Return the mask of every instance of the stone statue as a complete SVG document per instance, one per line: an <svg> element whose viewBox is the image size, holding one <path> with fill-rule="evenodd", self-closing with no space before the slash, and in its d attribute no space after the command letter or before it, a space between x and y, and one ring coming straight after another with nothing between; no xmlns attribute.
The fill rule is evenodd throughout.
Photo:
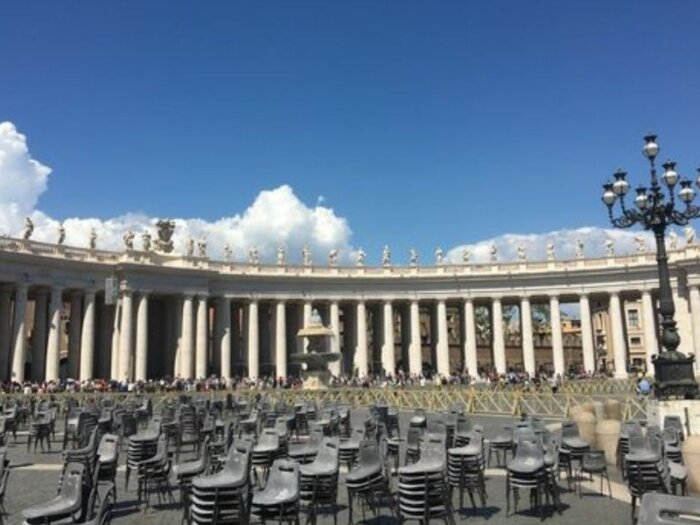
<svg viewBox="0 0 700 525"><path fill-rule="evenodd" d="M228 263L231 259L232 254L232 250L229 244L227 242L224 246L223 250L224 254L224 260Z"/></svg>
<svg viewBox="0 0 700 525"><path fill-rule="evenodd" d="M526 261L527 259L526 252L524 244L520 243L517 248L517 257L519 261Z"/></svg>
<svg viewBox="0 0 700 525"><path fill-rule="evenodd" d="M207 246L207 242L206 239L202 238L198 241L198 249L199 257L203 257L202 258L206 257Z"/></svg>
<svg viewBox="0 0 700 525"><path fill-rule="evenodd" d="M690 245L694 243L695 239L695 232L694 228L690 225L686 225L688 226L685 226L684 231L686 241L686 245Z"/></svg>
<svg viewBox="0 0 700 525"><path fill-rule="evenodd" d="M186 244L186 254L189 258L190 257L194 256L194 248L195 242L192 236L189 236L187 241Z"/></svg>
<svg viewBox="0 0 700 525"><path fill-rule="evenodd" d="M410 266L417 266L418 264L418 254L415 248L411 248L409 254L409 262Z"/></svg>
<svg viewBox="0 0 700 525"><path fill-rule="evenodd" d="M91 228L89 239L89 248L92 250L96 250L97 233L95 228Z"/></svg>
<svg viewBox="0 0 700 525"><path fill-rule="evenodd" d="M671 230L668 235L669 241L669 249L672 250L676 250L678 247L678 236L674 230Z"/></svg>
<svg viewBox="0 0 700 525"><path fill-rule="evenodd" d="M134 246L134 241L135 235L133 231L129 229L123 236L123 240L125 247L126 250L129 251L133 250Z"/></svg>
<svg viewBox="0 0 700 525"><path fill-rule="evenodd" d="M469 247L465 246L462 250L462 262L467 265L470 261L470 252Z"/></svg>
<svg viewBox="0 0 700 525"><path fill-rule="evenodd" d="M302 265L308 267L312 265L312 261L311 252L309 248L305 245L302 249Z"/></svg>
<svg viewBox="0 0 700 525"><path fill-rule="evenodd" d="M58 234L57 245L63 245L63 244L65 240L65 233L66 235L65 227L61 224L58 229Z"/></svg>
<svg viewBox="0 0 700 525"><path fill-rule="evenodd" d="M390 266L391 264L391 253L389 248L386 244L383 249L382 258L382 265L385 266Z"/></svg>
<svg viewBox="0 0 700 525"><path fill-rule="evenodd" d="M152 240L151 235L148 231L144 231L142 235L142 250L145 252L150 252L151 250Z"/></svg>
<svg viewBox="0 0 700 525"><path fill-rule="evenodd" d="M161 220L163 219L157 221L156 225L158 238L155 242L155 249L167 254L172 252L174 248L174 244L172 238L175 228L175 222L171 220ZM143 251L147 251L145 247Z"/></svg>
<svg viewBox="0 0 700 525"><path fill-rule="evenodd" d="M438 247L435 252L435 264L439 266L444 264L444 253L441 247Z"/></svg>
<svg viewBox="0 0 700 525"><path fill-rule="evenodd" d="M609 257L614 256L615 250L615 244L613 240L611 239L606 239L605 243L606 249L606 255Z"/></svg>
<svg viewBox="0 0 700 525"><path fill-rule="evenodd" d="M249 249L249 264L254 265L258 265L259 263L259 253L257 247L254 246Z"/></svg>
<svg viewBox="0 0 700 525"><path fill-rule="evenodd" d="M583 241L579 238L580 239L576 239L575 248L575 257L578 259L582 259L584 256L584 246Z"/></svg>
<svg viewBox="0 0 700 525"><path fill-rule="evenodd" d="M329 253L328 258L328 262L329 266L337 266L338 262L338 255L339 253L337 249L331 249Z"/></svg>
<svg viewBox="0 0 700 525"><path fill-rule="evenodd" d="M366 254L362 248L361 248L357 251L356 260L356 265L361 267L365 265Z"/></svg>
<svg viewBox="0 0 700 525"><path fill-rule="evenodd" d="M547 244L546 248L546 252L547 260L551 261L555 259L555 246L554 242L550 240Z"/></svg>
<svg viewBox="0 0 700 525"><path fill-rule="evenodd" d="M28 241L31 237L33 233L34 229L34 225L32 220L28 217L26 217L25 220L25 224L23 234L23 239Z"/></svg>
<svg viewBox="0 0 700 525"><path fill-rule="evenodd" d="M492 262L496 262L498 258L497 257L497 247L495 244L491 244L490 249L490 261Z"/></svg>
<svg viewBox="0 0 700 525"><path fill-rule="evenodd" d="M639 253L645 253L646 251L646 244L644 236L640 235L636 235L634 239L635 240L636 252Z"/></svg>
<svg viewBox="0 0 700 525"><path fill-rule="evenodd" d="M277 265L280 266L284 266L286 263L286 251L285 246L281 245L278 247L277 254Z"/></svg>

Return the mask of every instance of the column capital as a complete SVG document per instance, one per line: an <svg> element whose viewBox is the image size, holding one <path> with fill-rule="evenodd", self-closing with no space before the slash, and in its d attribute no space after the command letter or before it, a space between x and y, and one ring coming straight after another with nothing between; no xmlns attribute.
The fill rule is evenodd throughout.
<svg viewBox="0 0 700 525"><path fill-rule="evenodd" d="M559 294L557 293L552 293L554 294L549 294L548 297L550 301L554 300L558 302L559 300Z"/></svg>
<svg viewBox="0 0 700 525"><path fill-rule="evenodd" d="M37 296L44 297L48 296L49 292L49 289L43 287L39 287L34 290L34 295ZM4 292L5 290L0 288L0 292Z"/></svg>
<svg viewBox="0 0 700 525"><path fill-rule="evenodd" d="M60 285L51 285L51 293L62 293L64 289L64 287Z"/></svg>
<svg viewBox="0 0 700 525"><path fill-rule="evenodd" d="M588 300L589 298L589 294L586 292L579 294L579 300L585 299Z"/></svg>

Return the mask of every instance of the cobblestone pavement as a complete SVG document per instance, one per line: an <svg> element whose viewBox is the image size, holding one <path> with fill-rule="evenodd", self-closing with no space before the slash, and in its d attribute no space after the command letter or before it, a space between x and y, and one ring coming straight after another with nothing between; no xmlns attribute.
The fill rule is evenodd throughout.
<svg viewBox="0 0 700 525"><path fill-rule="evenodd" d="M26 453L26 434L18 435L18 444L9 443L8 452L12 467L5 499L6 514L3 522L7 524L22 524L21 509L47 500L55 496L61 465L61 436L57 435L51 452ZM618 473L611 467L614 498L598 496L599 484L584 484L584 494L582 498L567 489L566 479L561 481L563 507L561 515L555 513L553 507L547 510L545 521L561 524L596 523L631 523L629 497L626 489L620 482ZM459 501L456 493L454 497L455 519L457 523L489 523L532 524L541 523L541 518L528 509L522 509L523 503L519 512L506 518L505 511L505 473L503 469L491 468L487 470L487 489L488 499L486 508L473 511L469 505L469 498L465 495L466 510L458 511ZM136 501L135 485L132 481L128 491L124 487L124 469L122 465L117 479L118 503L113 514L113 523L120 525L148 523L173 525L182 522L182 511L179 504L159 504L156 496L151 494L151 506L147 509ZM483 425L486 438L495 434L501 426L511 420L503 417L475 416L475 422ZM348 523L347 496L342 469L338 494L337 522L343 525ZM365 523L390 525L398 522L391 514L388 507L384 507L376 518L368 509ZM333 515L329 513L318 516L321 525L333 523ZM353 425L359 425L367 413L353 412ZM363 521L362 509L356 504L354 514L356 524ZM401 429L407 428L409 414L401 414ZM119 464L124 465L125 457L122 453ZM179 498L178 492L174 490L175 498ZM183 455L180 460L187 459L188 455ZM393 482L394 488L397 482L395 477ZM302 513L302 524L306 516Z"/></svg>

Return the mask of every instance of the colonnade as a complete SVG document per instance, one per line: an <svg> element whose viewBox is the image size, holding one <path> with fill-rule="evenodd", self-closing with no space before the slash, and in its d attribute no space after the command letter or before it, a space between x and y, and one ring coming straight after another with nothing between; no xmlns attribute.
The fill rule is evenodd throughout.
<svg viewBox="0 0 700 525"><path fill-rule="evenodd" d="M475 308L486 307L490 310L491 360L497 373L507 373L506 345L502 320L504 306L518 305L523 370L534 375L537 371L533 330L532 304L548 304L551 314L551 357L555 374L565 374L566 368L559 302L578 302L581 319L581 359L585 370L592 371L597 367L590 295L530 295L493 297L349 298L313 298L237 297L204 293L163 294L151 290L123 289L114 305L106 305L104 293L96 288L77 290L17 283L0 284L0 374L4 380L57 380L62 376L85 380L98 377L125 380L143 380L165 374L185 378L202 378L214 373L227 379L238 375L242 368L251 379L264 375L286 376L290 371L288 355L303 348L306 342L295 340L296 331L307 323L313 307L322 310L324 323L332 329L331 351L343 353L343 359L331 365L332 373L356 373L362 377L381 368L387 373L394 373L400 365L405 373L420 374L423 369L425 345L421 338L421 309L427 306L433 311L435 331L430 333L434 356L431 364L438 374L447 375L462 367L473 377L479 373ZM595 293L596 302L605 301L609 309L614 368L618 377L626 377L627 349L621 292ZM677 295L679 325L688 327L682 349L695 352L700 344L700 286L689 286L687 300ZM654 295L651 289L640 290L644 328L644 343L648 360L658 351ZM451 360L447 309L459 310L460 364ZM33 326L28 326L28 304L33 302ZM61 372L61 356L67 354L66 366ZM152 301L156 301L155 318L151 319ZM24 377L28 361L31 365L30 376ZM370 311L377 324L369 325ZM28 336L31 330L31 356ZM68 316L61 318L68 305ZM289 314L296 308L294 320Z"/></svg>

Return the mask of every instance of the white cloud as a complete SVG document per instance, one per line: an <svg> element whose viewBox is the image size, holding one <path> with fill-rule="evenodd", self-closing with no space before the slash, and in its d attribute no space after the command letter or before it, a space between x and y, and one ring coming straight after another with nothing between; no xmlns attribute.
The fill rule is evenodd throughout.
<svg viewBox="0 0 700 525"><path fill-rule="evenodd" d="M309 207L296 196L291 187L284 185L271 190L262 191L243 213L210 222L200 219L175 219L176 229L173 237L176 252L183 253L188 237L207 239L209 256L221 257L225 243L234 250L234 258L246 259L249 248L256 246L262 260L275 260L278 245L285 245L289 261L299 261L303 245L310 248L316 261L325 261L329 250L337 248L345 259L352 250L349 244L351 231L345 219L336 215L332 209L321 205L325 201L321 197L315 207ZM40 196L47 188L50 169L30 157L25 136L19 133L11 122L0 123L0 233L21 237L25 216L31 216L35 226L32 239L47 242L56 242L60 222L35 208ZM122 237L129 228L137 234L136 247L140 247L140 233L149 230L155 238L156 219L143 214L128 213L108 220L92 218L67 218L62 221L66 231L66 245L87 246L92 227L97 231L99 249L121 249L123 245Z"/></svg>
<svg viewBox="0 0 700 525"><path fill-rule="evenodd" d="M319 196L314 207L308 206L297 197L290 186L285 185L260 192L252 204L242 213L210 222L200 219L177 219L174 240L176 253L184 253L187 240L191 235L195 240L206 239L210 257L222 257L224 244L229 244L234 251L234 259L245 260L250 247L256 246L263 261L275 261L278 246L285 245L289 262L298 262L303 245L311 248L314 264L325 264L329 250L338 248L342 262L354 264L356 252L350 244L351 230L345 218L337 216L331 208L324 206L325 197ZM33 240L55 242L60 222L37 209L39 198L46 190L51 169L30 157L26 139L10 121L0 124L0 233L20 237L25 217L30 215L35 225ZM614 230L592 227L585 227L538 234L507 234L468 245L473 263L489 261L489 251L492 244L496 244L500 261L517 260L517 247L523 243L529 260L546 260L546 246L549 241L555 242L557 259L569 259L575 257L575 244L578 238L584 242L584 252L587 257L605 256L605 240L613 239L617 255L635 251L635 235L644 235L648 249L653 250L653 240L648 232ZM67 218L62 221L66 230L66 245L87 246L91 228L96 228L98 249L123 249L123 234L130 228L137 234L136 247L140 247L140 234L148 230L155 237L155 218L142 214L129 213L106 220L91 218ZM447 260L461 262L463 245L447 250ZM423 264L430 264L424 257Z"/></svg>
<svg viewBox="0 0 700 525"><path fill-rule="evenodd" d="M601 257L606 255L606 240L613 240L615 254L619 255L632 253L636 252L636 237L641 235L644 239L647 251L655 251L653 236L649 232L637 230L628 230L608 229L596 227L583 227L576 229L565 229L539 234L506 234L472 244L460 245L450 249L447 253L447 259L456 263L461 262L463 248L468 247L471 254L471 262L489 262L491 245L496 244L498 261L516 261L518 246L524 245L527 260L545 260L547 256L547 246L550 241L555 244L555 259L573 259L576 255L576 243L579 238L583 244L583 252L585 257ZM684 242L679 238L678 242L681 246Z"/></svg>

